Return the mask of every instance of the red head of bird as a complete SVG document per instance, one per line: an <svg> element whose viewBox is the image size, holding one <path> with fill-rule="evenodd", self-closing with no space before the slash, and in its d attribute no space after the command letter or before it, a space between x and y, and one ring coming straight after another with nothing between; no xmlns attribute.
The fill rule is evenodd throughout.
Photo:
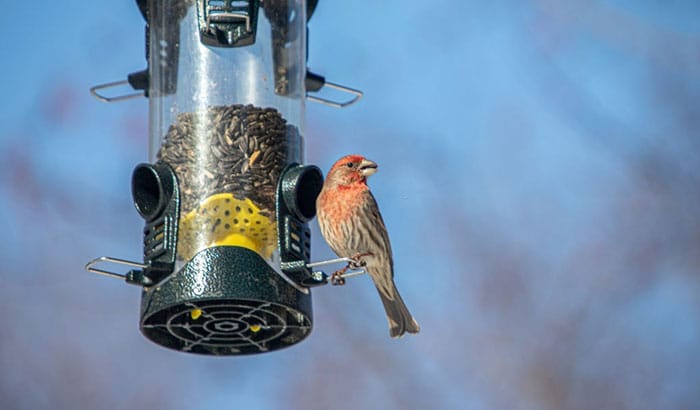
<svg viewBox="0 0 700 410"><path fill-rule="evenodd" d="M367 159L360 155L348 155L335 162L328 174L329 182L334 186L350 186L354 184L366 184L366 178L375 173L378 167L376 163Z"/></svg>

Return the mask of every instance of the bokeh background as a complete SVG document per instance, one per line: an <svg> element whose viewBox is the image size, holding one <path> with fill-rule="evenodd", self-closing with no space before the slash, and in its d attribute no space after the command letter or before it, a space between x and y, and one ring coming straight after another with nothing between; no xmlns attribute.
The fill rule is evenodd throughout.
<svg viewBox="0 0 700 410"><path fill-rule="evenodd" d="M147 101L143 99L106 105L91 98L87 88L144 68L143 21L133 1L5 2L0 18L2 97L0 101L0 405L4 409L428 409L698 409L700 391L700 1L531 0L527 1L321 1L310 24L310 68L333 81L363 89L367 96L357 105L340 111L311 103L307 107L307 159L325 170L340 156L357 151L380 163L380 172L370 181L389 228L395 254L397 285L422 327L421 335L391 341L381 306L369 278L353 279L343 288L325 287L314 292L315 329L305 342L282 351L241 358L209 358L166 350L145 339L138 331L139 289L83 271L84 262L101 255L138 259L142 224L130 201L129 181L133 166L147 160ZM331 257L314 224L313 260Z"/></svg>

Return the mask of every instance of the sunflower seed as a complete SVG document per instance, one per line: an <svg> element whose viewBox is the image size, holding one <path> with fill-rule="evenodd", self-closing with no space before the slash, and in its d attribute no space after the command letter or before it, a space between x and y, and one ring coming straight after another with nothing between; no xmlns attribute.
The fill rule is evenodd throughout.
<svg viewBox="0 0 700 410"><path fill-rule="evenodd" d="M298 161L302 149L300 136L297 128L289 123L274 108L262 108L251 105L212 106L205 110L178 114L176 122L170 126L156 157L170 164L176 172L181 190L181 205L183 214L189 213L205 198L218 193L231 193L237 198L248 198L267 214L274 216L276 188L281 172L288 163Z"/></svg>

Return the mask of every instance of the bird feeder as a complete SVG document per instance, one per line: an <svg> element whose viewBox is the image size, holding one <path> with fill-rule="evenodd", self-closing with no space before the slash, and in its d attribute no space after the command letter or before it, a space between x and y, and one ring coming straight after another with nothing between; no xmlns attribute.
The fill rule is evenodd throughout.
<svg viewBox="0 0 700 410"><path fill-rule="evenodd" d="M93 94L104 101L116 101L143 94L149 98L149 162L136 166L131 179L132 198L137 211L144 221L142 263L102 256L87 265L89 271L122 278L142 288L140 330L153 342L180 351L213 355L235 355L270 351L298 343L310 333L313 323L310 287L328 282L325 274L311 271L309 220L315 216L315 200L324 182L319 168L304 164L304 118L306 97L334 106L347 106L358 99L361 92L330 83L306 70L307 22L318 1L292 0L175 0L136 1L146 21L148 69L129 75L128 80L94 87ZM355 94L351 101L337 102L307 94L327 85ZM124 83L143 92L110 98L103 94L104 89ZM134 267L124 275L95 267L105 261Z"/></svg>

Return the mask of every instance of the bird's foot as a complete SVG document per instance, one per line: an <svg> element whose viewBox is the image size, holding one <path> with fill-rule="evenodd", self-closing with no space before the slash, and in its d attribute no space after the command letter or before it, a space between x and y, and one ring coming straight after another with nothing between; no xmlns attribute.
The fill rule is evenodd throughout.
<svg viewBox="0 0 700 410"><path fill-rule="evenodd" d="M345 285L346 281L346 280L343 276L348 269L349 269L349 265L339 270L334 272L330 277L330 281L332 285L339 286Z"/></svg>
<svg viewBox="0 0 700 410"><path fill-rule="evenodd" d="M359 253L349 258L351 259L345 267L339 270L334 272L330 277L330 281L332 285L340 286L345 285L346 281L344 276L347 271L351 269L361 269L366 266L366 262L362 258L366 256L372 256L372 253Z"/></svg>
<svg viewBox="0 0 700 410"><path fill-rule="evenodd" d="M347 268L358 269L360 269L366 266L366 262L362 258L366 256L372 256L373 254L369 252L365 252L367 253L360 253L353 255L355 256L350 257L351 261L348 264Z"/></svg>

